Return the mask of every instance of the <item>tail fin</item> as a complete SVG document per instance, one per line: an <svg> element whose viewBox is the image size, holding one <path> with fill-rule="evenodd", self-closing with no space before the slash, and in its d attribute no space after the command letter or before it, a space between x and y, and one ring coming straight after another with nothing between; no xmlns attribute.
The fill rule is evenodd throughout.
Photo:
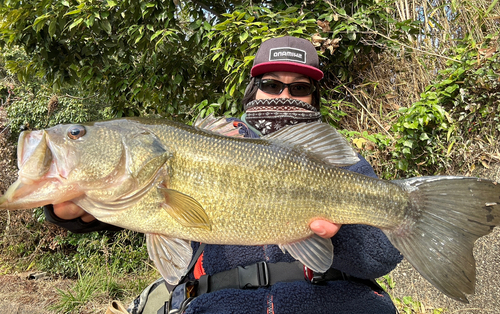
<svg viewBox="0 0 500 314"><path fill-rule="evenodd" d="M404 224L395 229L384 231L394 245L419 272L425 278L445 294L454 299L468 303L465 294L474 294L475 278L475 261L473 255L473 246L476 239L491 232L500 222L500 184L491 181L474 178L443 176L423 177L392 181L409 192L410 206Z"/></svg>

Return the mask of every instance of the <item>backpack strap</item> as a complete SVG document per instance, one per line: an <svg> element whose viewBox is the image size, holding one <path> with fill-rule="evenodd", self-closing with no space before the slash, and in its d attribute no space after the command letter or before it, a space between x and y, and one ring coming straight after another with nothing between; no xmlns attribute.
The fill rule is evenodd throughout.
<svg viewBox="0 0 500 314"><path fill-rule="evenodd" d="M211 275L202 275L199 280L190 281L186 280L174 287L170 296L170 300L163 305L158 311L157 314L174 313L181 313L186 309L190 302L200 295L225 289L255 289L261 287L268 287L280 282L306 281L316 285L326 284L329 281L342 280L351 281L366 285L375 291L382 292L383 290L374 280L355 278L339 270L331 268L325 273L316 273L306 267L299 261L293 262L282 262L274 263L258 262L250 265L238 267ZM204 249L199 249L196 253L192 261L193 267Z"/></svg>

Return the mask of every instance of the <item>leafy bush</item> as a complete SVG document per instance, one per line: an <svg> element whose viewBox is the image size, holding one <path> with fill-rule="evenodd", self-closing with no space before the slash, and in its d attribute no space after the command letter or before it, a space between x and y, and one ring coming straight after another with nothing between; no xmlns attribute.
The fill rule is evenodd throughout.
<svg viewBox="0 0 500 314"><path fill-rule="evenodd" d="M433 84L429 85L421 96L421 100L415 103L410 108L401 108L399 120L392 126L398 137L393 153L394 161L397 165L398 169L406 175L419 175L461 171L465 173L471 170L474 164L486 158L491 158L491 151L495 146L488 147L478 154L477 149L481 142L493 144L492 139L496 141L499 133L500 95L499 67L500 56L496 51L498 37L490 35L480 49L471 38L464 40L463 44L455 49L455 61L448 61L447 68L439 72Z"/></svg>
<svg viewBox="0 0 500 314"><path fill-rule="evenodd" d="M46 271L62 276L75 278L78 273L78 268L86 270L90 270L94 268L110 266L116 271L124 274L134 272L138 273L147 271L149 267L147 264L148 256L146 248L144 235L130 231L124 231L115 233L107 232L95 232L88 234L76 234L70 233L66 236L56 236L50 244L52 248L48 254L44 254L37 259L37 268ZM47 246L43 249L50 249Z"/></svg>
<svg viewBox="0 0 500 314"><path fill-rule="evenodd" d="M6 226L0 245L4 260L16 261L11 266L26 270L32 268L62 277L76 278L79 267L82 271L102 267L110 267L124 274L134 272L145 272L151 267L147 264L148 256L143 234L130 231L112 232L96 232L85 234L76 234L68 232L50 223L45 222L41 223L36 220L44 218L40 210L35 210L35 214L29 211L15 211L7 221L0 219L1 225Z"/></svg>
<svg viewBox="0 0 500 314"><path fill-rule="evenodd" d="M399 31L394 33L399 42L406 41L404 34L414 33L417 29L414 24L406 22L399 23L387 14L391 4L372 0L357 1L354 6L343 1L324 2L294 1L227 1L216 4L199 1L188 1L177 4L171 1L149 2L134 0L108 1L59 1L45 2L16 0L7 2L0 8L0 16L4 19L0 26L0 43L10 48L18 46L26 51L26 58L12 61L9 66L21 82L27 82L33 73L41 73L49 85L59 89L67 84L76 85L81 84L84 97L97 94L99 100L110 105L117 115L157 114L179 120L189 120L194 113L192 105L207 100L211 103L221 97L225 98L216 114L239 115L242 110L239 101L244 91L253 56L261 42L273 36L291 35L312 39L319 48L327 78L323 85L329 88L338 84L338 79L344 82L360 81L356 70L373 61L370 52L397 46L386 34L391 26ZM329 100L334 94L324 95Z"/></svg>
<svg viewBox="0 0 500 314"><path fill-rule="evenodd" d="M13 138L17 138L21 130L30 129L41 129L62 123L79 123L97 120L110 119L118 114L110 105L104 105L97 95L91 94L77 87L68 86L63 89L55 90L49 86L43 77L37 71L27 71L17 67L28 58L22 49L15 47L9 50L1 50L0 59L0 67L3 71L3 77L0 81L0 92L4 91L2 97L7 105L7 116L9 120L9 128ZM22 84L17 78L21 71L28 82Z"/></svg>
<svg viewBox="0 0 500 314"><path fill-rule="evenodd" d="M102 120L109 119L115 116L112 112L110 107L102 107L97 99L85 99L81 97L71 96L67 93L59 96L46 88L27 90L24 85L13 90L13 94L18 98L8 107L7 111L10 122L10 126L14 136L17 136L21 130L30 129L42 129L63 123L81 123L89 121Z"/></svg>

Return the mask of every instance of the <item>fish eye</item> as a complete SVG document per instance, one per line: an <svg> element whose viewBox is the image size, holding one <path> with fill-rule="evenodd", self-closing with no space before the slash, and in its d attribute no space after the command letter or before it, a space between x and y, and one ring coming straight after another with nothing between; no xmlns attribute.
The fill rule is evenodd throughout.
<svg viewBox="0 0 500 314"><path fill-rule="evenodd" d="M84 126L80 125L76 125L69 128L67 134L69 138L74 140L78 139L82 137L86 134L86 130Z"/></svg>

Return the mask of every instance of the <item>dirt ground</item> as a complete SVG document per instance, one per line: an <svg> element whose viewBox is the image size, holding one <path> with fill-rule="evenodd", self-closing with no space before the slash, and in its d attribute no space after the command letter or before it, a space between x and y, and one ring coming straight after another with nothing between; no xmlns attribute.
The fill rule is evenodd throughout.
<svg viewBox="0 0 500 314"><path fill-rule="evenodd" d="M56 279L49 276L33 279L32 274L40 274L40 272L31 272L18 274L4 275L0 275L0 313L13 314L55 314L59 312L51 309L51 307L57 304L60 299L59 290L66 292L70 291L76 282L76 280L70 279ZM85 304L77 311L70 313L87 314L104 314L111 301L108 297L101 296L97 295L92 301Z"/></svg>
<svg viewBox="0 0 500 314"><path fill-rule="evenodd" d="M405 296L410 296L415 300L422 302L427 309L438 308L448 309L443 313L477 314L500 313L500 228L497 227L493 233L478 240L475 244L474 254L476 261L477 268L476 291L474 295L468 296L469 304L465 304L447 297L436 289L427 281L405 260L391 273L396 286L393 291L393 296L401 299Z"/></svg>
<svg viewBox="0 0 500 314"><path fill-rule="evenodd" d="M20 273L22 274L4 275L0 276L0 306L2 313L15 314L44 314L53 313L46 308L54 304L58 298L57 289L67 290L71 284L71 280L65 279L52 279L48 277L42 279L32 280L28 279L30 273Z"/></svg>

